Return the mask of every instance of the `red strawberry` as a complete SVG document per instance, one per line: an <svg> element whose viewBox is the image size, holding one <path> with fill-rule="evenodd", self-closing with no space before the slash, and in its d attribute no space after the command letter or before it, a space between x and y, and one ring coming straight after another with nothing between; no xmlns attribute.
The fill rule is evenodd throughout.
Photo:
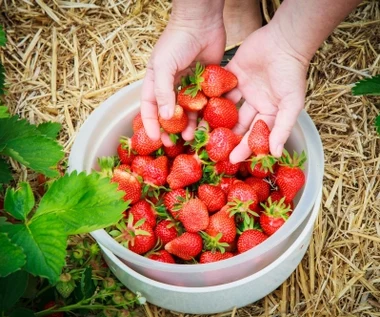
<svg viewBox="0 0 380 317"><path fill-rule="evenodd" d="M220 180L218 187L219 186L227 195L229 191L233 183L234 184L236 180L237 182L237 178L235 177L222 177Z"/></svg>
<svg viewBox="0 0 380 317"><path fill-rule="evenodd" d="M182 205L178 215L178 219L180 220L184 227L187 232L197 232L206 229L209 223L209 215L206 204L201 200L197 198L190 198L189 200L185 201Z"/></svg>
<svg viewBox="0 0 380 317"><path fill-rule="evenodd" d="M215 163L214 168L216 174L219 175L223 174L224 175L234 175L239 171L241 164L241 162L240 162L233 164L228 159L226 160L222 160Z"/></svg>
<svg viewBox="0 0 380 317"><path fill-rule="evenodd" d="M130 140L131 144L132 150L136 151L139 155L149 155L160 148L162 146L162 142L161 139L154 141L149 138L144 128L140 129L134 133Z"/></svg>
<svg viewBox="0 0 380 317"><path fill-rule="evenodd" d="M185 149L185 141L181 138L179 138L174 145L168 147L164 145L163 146L162 148L165 154L168 158L173 158L173 159L180 154L184 153Z"/></svg>
<svg viewBox="0 0 380 317"><path fill-rule="evenodd" d="M276 183L280 191L285 198L285 202L290 203L295 197L299 191L305 184L305 175L302 169L304 164L306 160L306 155L303 151L300 156L295 152L292 158L286 150L284 150L284 154L280 159L278 168L276 172Z"/></svg>
<svg viewBox="0 0 380 317"><path fill-rule="evenodd" d="M280 191L276 190L271 192L269 197L271 198L272 202L276 202L282 200L280 199L284 198L283 194ZM290 210L294 210L294 205L293 201L289 202L288 204L290 208Z"/></svg>
<svg viewBox="0 0 380 317"><path fill-rule="evenodd" d="M165 250L174 255L184 260L190 260L197 256L202 250L203 245L203 241L200 235L196 233L186 232L180 236L174 239L165 245Z"/></svg>
<svg viewBox="0 0 380 317"><path fill-rule="evenodd" d="M139 112L134 118L132 122L132 128L133 132L135 132L144 127L143 124L142 118L141 116L141 112Z"/></svg>
<svg viewBox="0 0 380 317"><path fill-rule="evenodd" d="M233 253L229 252L225 252L223 253L219 251L213 251L215 252L209 251L204 251L200 256L199 264L200 263L204 263L202 264L215 262L223 260L230 258L234 256Z"/></svg>
<svg viewBox="0 0 380 317"><path fill-rule="evenodd" d="M206 205L209 212L214 212L220 210L226 203L227 202L226 195L220 187L214 185L208 184L201 184L198 188L198 198L203 201Z"/></svg>
<svg viewBox="0 0 380 317"><path fill-rule="evenodd" d="M130 147L128 144L128 140L123 140L125 139L121 140L117 148L117 150L118 156L122 164L125 164L130 165L135 157L135 154L130 151Z"/></svg>
<svg viewBox="0 0 380 317"><path fill-rule="evenodd" d="M141 219L145 219L146 224L147 222L153 229L156 225L156 216L157 216L153 206L147 201L145 200L141 200L132 205L128 212L133 215L134 223L135 223Z"/></svg>
<svg viewBox="0 0 380 317"><path fill-rule="evenodd" d="M210 216L209 224L205 231L208 236L212 237L216 237L220 235L218 238L218 242L222 242L231 243L233 242L236 236L236 229L234 217L229 215L228 210L228 206L226 206L216 213Z"/></svg>
<svg viewBox="0 0 380 317"><path fill-rule="evenodd" d="M260 203L266 200L267 200L270 194L270 184L262 178L249 177L244 180L244 182L248 184L253 188L254 188L257 194Z"/></svg>
<svg viewBox="0 0 380 317"><path fill-rule="evenodd" d="M174 222L170 220L162 220L157 224L155 229L155 233L157 237L161 241L163 246L178 236L178 231Z"/></svg>
<svg viewBox="0 0 380 317"><path fill-rule="evenodd" d="M146 256L149 258L149 259L157 261L166 263L170 263L174 264L175 262L175 261L171 254L167 251L163 249L158 251L153 252Z"/></svg>
<svg viewBox="0 0 380 317"><path fill-rule="evenodd" d="M154 157L147 155L141 156L139 155L135 157L132 162L131 167L132 172L133 172L142 177L143 177L143 173L146 165L150 162L154 160Z"/></svg>
<svg viewBox="0 0 380 317"><path fill-rule="evenodd" d="M271 170L268 168L262 166L261 162L253 162L251 161L255 159L253 157L246 162L245 163L247 167L249 173L253 176L259 178L265 178L271 175Z"/></svg>
<svg viewBox="0 0 380 317"><path fill-rule="evenodd" d="M178 93L177 98L177 103L185 109L185 110L190 111L198 111L202 110L207 103L207 98L203 93L202 91L198 91L194 90L195 85L188 85L180 90Z"/></svg>
<svg viewBox="0 0 380 317"><path fill-rule="evenodd" d="M140 200L141 194L142 186L139 180L131 172L117 168L116 168L113 173L111 180L111 182L115 182L118 183L118 190L121 190L125 192L123 199L127 202L129 200L131 204L133 204Z"/></svg>
<svg viewBox="0 0 380 317"><path fill-rule="evenodd" d="M228 205L233 206L234 212L247 213L255 214L249 211L253 211L259 202L258 196L255 190L249 185L242 181L236 181L231 187L228 193L227 199L230 204Z"/></svg>
<svg viewBox="0 0 380 317"><path fill-rule="evenodd" d="M195 183L201 179L203 174L201 166L201 162L199 158L196 154L194 155L184 154L180 154L174 159L172 167L167 179L170 188L173 189L184 188L184 187Z"/></svg>
<svg viewBox="0 0 380 317"><path fill-rule="evenodd" d="M165 156L160 156L155 159L147 163L144 168L143 173L143 178L145 183L154 186L162 186L166 184L166 179L169 173L168 158Z"/></svg>
<svg viewBox="0 0 380 317"><path fill-rule="evenodd" d="M272 235L286 222L289 217L291 213L289 205L284 202L284 197L280 201L274 202L269 197L267 201L264 205L263 203L264 210L260 216L260 225L264 232L268 235Z"/></svg>
<svg viewBox="0 0 380 317"><path fill-rule="evenodd" d="M183 202L187 196L186 194L186 190L182 188L179 188L165 193L163 198L163 202L167 210L171 213L174 218L176 218L180 208L176 208L179 204Z"/></svg>
<svg viewBox="0 0 380 317"><path fill-rule="evenodd" d="M248 139L248 145L253 154L257 156L260 155L268 155L269 153L269 140L270 130L266 123L262 120L257 120L254 124L250 132Z"/></svg>
<svg viewBox="0 0 380 317"><path fill-rule="evenodd" d="M258 245L267 239L268 237L266 234L256 229L248 229L243 232L239 237L237 243L237 248L239 253L242 253L247 251Z"/></svg>
<svg viewBox="0 0 380 317"><path fill-rule="evenodd" d="M225 98L219 97L210 98L204 110L203 114L203 118L210 126L213 129L220 127L228 128L231 129L235 126L238 121L238 110L235 104L230 100Z"/></svg>
<svg viewBox="0 0 380 317"><path fill-rule="evenodd" d="M176 134L181 132L187 127L188 121L188 117L186 113L183 108L179 105L176 105L174 111L174 115L169 119L164 119L161 117L158 118L159 122L161 126L167 133L172 134Z"/></svg>
<svg viewBox="0 0 380 317"><path fill-rule="evenodd" d="M202 90L204 94L208 97L218 97L228 92L237 86L238 81L236 76L219 65L215 65L211 64L204 67L198 62L196 65L194 76L190 76L190 82L196 85L192 90Z"/></svg>
<svg viewBox="0 0 380 317"><path fill-rule="evenodd" d="M52 301L47 302L44 306L44 310L46 310L50 308L56 309L58 308L56 302L52 300ZM53 313L52 313L48 315L45 316L49 317L64 317L64 312L55 312Z"/></svg>
<svg viewBox="0 0 380 317"><path fill-rule="evenodd" d="M238 143L238 139L237 139L235 134L230 129L221 127L220 128L216 128L210 133L208 141L205 148L208 154L210 159L215 162L229 160L229 155L233 149Z"/></svg>

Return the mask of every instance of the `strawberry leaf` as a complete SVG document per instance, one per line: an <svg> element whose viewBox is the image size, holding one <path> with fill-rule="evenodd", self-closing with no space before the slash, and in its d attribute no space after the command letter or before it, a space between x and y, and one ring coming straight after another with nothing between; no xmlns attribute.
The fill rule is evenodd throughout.
<svg viewBox="0 0 380 317"><path fill-rule="evenodd" d="M375 120L375 127L378 134L380 135L380 115L378 115Z"/></svg>
<svg viewBox="0 0 380 317"><path fill-rule="evenodd" d="M0 158L0 184L8 184L12 179L12 175L9 164L4 160L5 159Z"/></svg>
<svg viewBox="0 0 380 317"><path fill-rule="evenodd" d="M37 127L38 131L43 135L47 137L52 139L56 139L61 129L61 124L53 122L44 122L46 123L39 124Z"/></svg>
<svg viewBox="0 0 380 317"><path fill-rule="evenodd" d="M6 35L4 30L2 26L0 24L0 46L5 46L5 45L7 41L6 40Z"/></svg>
<svg viewBox="0 0 380 317"><path fill-rule="evenodd" d="M6 312L14 306L24 293L28 285L29 274L23 270L15 272L8 276L0 279L0 286L1 284L0 293L0 311L4 317L4 311ZM5 314L5 315L10 316L16 316L14 311L21 308L17 308L13 310L11 315ZM18 316L27 317L31 315L26 314L18 315Z"/></svg>
<svg viewBox="0 0 380 317"><path fill-rule="evenodd" d="M32 222L7 226L1 226L0 231L8 233L12 243L17 245L23 249L26 256L26 262L23 269L32 274L47 278L51 284L56 283L58 279L65 262L67 240L67 236L62 229L62 223L56 220L46 219L46 217L38 217ZM5 253L5 261L10 261L14 258Z"/></svg>
<svg viewBox="0 0 380 317"><path fill-rule="evenodd" d="M352 89L352 94L356 96L361 95L380 95L380 75L375 76L358 81Z"/></svg>
<svg viewBox="0 0 380 317"><path fill-rule="evenodd" d="M60 230L68 234L74 234L85 233L112 225L123 218L123 213L128 207L128 203L121 200L125 192L117 190L117 183L111 183L109 178L105 177L101 177L98 173L94 173L87 175L83 172L79 174L73 172L62 177L54 182L41 200L33 219L45 218L52 222L59 219L62 223Z"/></svg>
<svg viewBox="0 0 380 317"><path fill-rule="evenodd" d="M0 62L0 95L4 95L5 79L5 71L3 66Z"/></svg>
<svg viewBox="0 0 380 317"><path fill-rule="evenodd" d="M56 141L41 134L41 133L36 127L25 120L21 120L16 116L12 116L8 118L0 118L0 154L9 156L26 166L49 177L57 177L59 174L56 168L57 163L65 156L61 146ZM42 153L45 155L37 155Z"/></svg>
<svg viewBox="0 0 380 317"><path fill-rule="evenodd" d="M8 107L4 106L0 106L0 119L3 118L8 118L10 116L8 112Z"/></svg>
<svg viewBox="0 0 380 317"><path fill-rule="evenodd" d="M25 222L27 216L30 212L34 206L35 202L34 196L31 188L29 183L23 182L19 184L19 188L15 190L9 187L6 192L5 198L4 205L5 210L9 212L13 217L19 220L24 220Z"/></svg>
<svg viewBox="0 0 380 317"><path fill-rule="evenodd" d="M1 247L0 258L0 277L4 277L18 270L24 266L26 262L26 257L23 250L20 246L16 245L11 241L6 233L0 233L0 243Z"/></svg>

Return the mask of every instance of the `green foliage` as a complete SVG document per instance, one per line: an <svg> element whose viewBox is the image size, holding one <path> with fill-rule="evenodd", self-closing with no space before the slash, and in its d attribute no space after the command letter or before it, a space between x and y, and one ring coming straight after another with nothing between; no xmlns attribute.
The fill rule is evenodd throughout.
<svg viewBox="0 0 380 317"><path fill-rule="evenodd" d="M2 26L0 24L0 46L5 46L6 42L6 35L4 30Z"/></svg>
<svg viewBox="0 0 380 317"><path fill-rule="evenodd" d="M380 95L380 75L378 75L370 78L368 78L358 81L352 89L352 94L356 96L361 95ZM374 123L376 131L380 136L380 115L378 115L375 120L375 123Z"/></svg>
<svg viewBox="0 0 380 317"><path fill-rule="evenodd" d="M6 311L12 307L23 294L27 286L28 280L28 276L27 272L23 271L18 271L5 278L1 278L0 297L0 312Z"/></svg>
<svg viewBox="0 0 380 317"><path fill-rule="evenodd" d="M9 274L18 270L19 268L24 266L26 262L26 257L23 250L20 246L13 244L6 233L0 233L0 243L1 247L0 258L0 271L4 276L8 276Z"/></svg>

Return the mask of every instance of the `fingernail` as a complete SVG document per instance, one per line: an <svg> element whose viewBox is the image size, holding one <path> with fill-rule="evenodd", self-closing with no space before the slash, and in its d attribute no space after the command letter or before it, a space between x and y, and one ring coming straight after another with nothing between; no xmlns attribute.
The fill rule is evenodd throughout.
<svg viewBox="0 0 380 317"><path fill-rule="evenodd" d="M280 145L279 144L276 148L275 156L280 157L282 153L282 146Z"/></svg>
<svg viewBox="0 0 380 317"><path fill-rule="evenodd" d="M161 106L159 110L159 113L162 118L166 120L170 118L169 115L170 115L169 112L169 107L167 106Z"/></svg>

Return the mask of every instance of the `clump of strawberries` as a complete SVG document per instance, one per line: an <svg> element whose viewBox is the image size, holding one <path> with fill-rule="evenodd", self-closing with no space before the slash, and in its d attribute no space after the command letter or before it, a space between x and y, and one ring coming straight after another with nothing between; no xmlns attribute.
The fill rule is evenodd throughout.
<svg viewBox="0 0 380 317"><path fill-rule="evenodd" d="M122 138L117 149L118 159L116 163L109 158L101 158L100 165L111 175L111 182L118 182L118 189L125 192L124 200L129 201L130 205L123 220L107 231L121 244L136 253L156 261L171 263L207 263L227 259L254 248L276 232L291 216L294 206L293 200L305 183L303 168L306 158L305 153L290 155L285 149L280 159L271 156L269 149L270 130L264 121L258 119L252 129L247 142L253 154L245 161L233 165L228 159L231 151L241 140L242 136L236 135L232 130L238 121L238 107L223 95L237 86L237 79L232 73L217 65L201 66L198 62L194 75L186 77L177 93L177 103L174 115L170 120L159 119L162 130L168 133L176 143L168 148L159 141L153 141L149 139L142 124L140 112L133 120L133 136ZM186 142L180 137L188 122L187 112L197 112L202 122L196 130L193 142Z"/></svg>

